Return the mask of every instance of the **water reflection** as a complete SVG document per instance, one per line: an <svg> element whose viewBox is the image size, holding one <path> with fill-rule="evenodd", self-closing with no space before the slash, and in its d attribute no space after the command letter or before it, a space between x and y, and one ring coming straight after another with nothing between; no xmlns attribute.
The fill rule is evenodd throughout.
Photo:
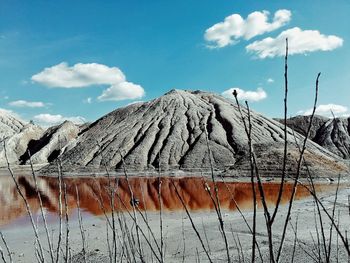
<svg viewBox="0 0 350 263"><path fill-rule="evenodd" d="M77 208L77 189L79 194L81 210L93 215L101 215L105 212L111 212L111 189L114 189L114 206L116 210L123 211L132 208L131 204L135 202L140 210L146 210L155 211L159 209L159 179L155 177L139 177L129 178L129 184L125 177L119 179L102 177L96 178L86 177L80 178L65 178L63 182L66 186L67 200L70 214ZM175 186L186 205L190 210L213 209L214 205L211 196L215 199L213 183L209 180L197 177L183 178L161 177L161 197L163 209L174 211L184 209L175 190ZM11 177L0 177L0 226L6 225L17 219L27 215L24 203L19 194ZM220 205L224 209L234 210L237 204L242 208L250 208L252 204L252 192L250 183L226 182L217 182ZM38 188L46 211L57 215L59 211L59 186L58 179L53 177L37 177ZM37 213L40 208L33 177L19 176L17 181L33 212ZM278 183L264 183L264 188L268 204L274 204L279 187ZM284 192L282 202L286 202L291 194L292 184L286 184ZM296 194L296 200L308 196L308 192L303 187L299 187ZM129 186L134 194L135 200L132 202Z"/></svg>

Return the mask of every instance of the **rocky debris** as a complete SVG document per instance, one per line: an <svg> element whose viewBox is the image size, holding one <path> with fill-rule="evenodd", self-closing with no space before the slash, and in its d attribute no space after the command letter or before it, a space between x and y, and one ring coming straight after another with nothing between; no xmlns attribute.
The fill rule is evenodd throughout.
<svg viewBox="0 0 350 263"><path fill-rule="evenodd" d="M75 167L86 167L92 169L102 169L106 166L111 169L119 169L123 167L123 158L128 169L143 170L149 170L161 168L162 170L177 169L210 169L207 141L212 153L212 161L214 168L221 169L231 168L230 171L238 171L246 169L249 164L249 153L247 145L247 138L240 114L235 103L218 95L200 91L193 91L173 90L159 98L148 102L134 104L114 111L104 116L81 131L73 147L62 154L62 163L65 169L72 171ZM281 159L283 155L283 125L276 121L265 117L255 112L251 112L252 128L252 141L263 169L275 173L280 170L282 164ZM308 141L308 152L310 156L310 168L325 173L345 172L346 168L336 156L313 142ZM298 152L292 130L288 130L288 140L290 147L290 170L295 169ZM296 133L296 139L299 143L303 140L303 136ZM243 114L247 116L246 108L242 108Z"/></svg>
<svg viewBox="0 0 350 263"><path fill-rule="evenodd" d="M350 118L332 118L332 119L320 116L315 116L313 120L309 137L310 139L331 152L345 159L350 159ZM310 116L297 116L287 120L287 125L296 131L305 136L307 132L308 127L310 120ZM283 120L279 119L277 120L283 123Z"/></svg>

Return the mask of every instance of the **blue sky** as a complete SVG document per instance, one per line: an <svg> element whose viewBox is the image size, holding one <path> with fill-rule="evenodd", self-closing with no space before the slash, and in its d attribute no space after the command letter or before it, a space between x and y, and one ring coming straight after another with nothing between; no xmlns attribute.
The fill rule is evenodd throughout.
<svg viewBox="0 0 350 263"><path fill-rule="evenodd" d="M127 1L32 1L0 0L0 108L18 115L25 120L33 119L37 122L46 125L68 119L79 121L80 117L92 121L117 108L136 101L146 101L162 95L172 88L210 91L221 94L232 88L239 88L250 102L253 109L270 117L281 117L283 112L283 59L273 47L283 48L279 42L286 34L293 39L290 47L294 54L289 57L290 79L289 115L306 114L313 102L314 83L318 71L322 72L319 101L319 114L329 115L331 109L339 116L349 115L350 51L348 45L350 38L350 2L346 0L329 1L307 0L284 1L210 0L192 1L185 0ZM265 25L255 19L266 16ZM246 18L252 14L250 23ZM241 16L243 23L237 22Z"/></svg>

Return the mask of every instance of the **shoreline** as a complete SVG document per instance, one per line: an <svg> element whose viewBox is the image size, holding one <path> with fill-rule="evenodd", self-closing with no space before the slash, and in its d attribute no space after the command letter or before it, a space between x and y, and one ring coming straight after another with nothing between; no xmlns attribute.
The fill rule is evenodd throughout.
<svg viewBox="0 0 350 263"><path fill-rule="evenodd" d="M184 211L180 212L173 212L163 211L163 221L165 240L167 245L166 262L177 262L181 261L182 255L181 247L183 228L185 235L185 262L194 262L197 256L196 249L198 249L201 261L207 262L204 252L200 248L198 240L191 227L190 221ZM83 225L85 230L88 235L87 241L88 247L88 262L109 262L108 251L106 245L106 220L104 216L96 217L83 217ZM204 235L202 224L203 224L211 249L211 256L216 260L225 260L225 252L218 228L217 216L214 212L202 211L191 212L191 216L201 235ZM13 255L15 262L35 262L35 257L33 253L33 233L30 225L21 228L5 229L2 231L7 241L11 251L16 251ZM310 197L305 199L295 201L291 221L294 225L297 217L299 221L299 241L312 247L312 240L310 234L316 234L313 224L313 199ZM247 258L249 257L251 238L249 232L244 225L243 219L237 211L223 211L223 216L228 236L232 232L235 236L239 237ZM79 224L78 220L73 220L69 222L70 228L70 244L75 262L83 262L81 255L81 236L79 232ZM267 244L263 241L266 237L264 226L264 217L263 212L260 208L257 213L257 235L264 257L267 257ZM159 241L159 212L148 212L147 215L150 227ZM276 234L281 229L283 216L286 211L286 206L282 205L275 230ZM346 207L343 207L339 221L342 222L342 229L349 228L350 223L346 218ZM343 189L339 191L338 202L346 204L347 195L350 194L349 189ZM289 229L285 247L289 249L293 241L294 233ZM330 193L322 197L324 202L332 203L334 195ZM54 224L48 226L52 231L51 233L57 237L58 226ZM250 223L252 219L252 210L242 212ZM303 260L311 260L298 248L299 253L297 257ZM237 254L235 246L232 238L230 238L230 246L232 246L232 255ZM151 256L147 244L143 243L149 259ZM44 242L45 236L42 227L40 229L40 237ZM131 224L128 214L122 213L126 218L126 223ZM343 259L347 258L343 251L339 253ZM234 262L239 262L236 256ZM142 227L146 226L141 222ZM282 262L288 262L283 259Z"/></svg>

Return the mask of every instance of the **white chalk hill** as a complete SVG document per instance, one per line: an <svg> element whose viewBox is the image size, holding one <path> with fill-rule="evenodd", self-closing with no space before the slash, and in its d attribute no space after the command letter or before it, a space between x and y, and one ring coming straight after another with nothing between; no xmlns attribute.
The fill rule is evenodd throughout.
<svg viewBox="0 0 350 263"><path fill-rule="evenodd" d="M62 154L63 166L72 171L76 167L84 167L103 170L105 166L111 169L122 169L122 162L121 155L123 155L127 168L134 170L153 170L161 167L162 170L179 169L188 169L194 171L201 169L209 169L210 165L207 144L206 133L208 137L208 143L212 153L212 159L214 167L225 171L229 174L247 174L249 170L249 155L247 138L239 111L234 102L215 94L199 91L172 90L161 97L145 103L138 103L113 111L91 124L82 131L72 148ZM283 148L283 126L278 122L252 111L251 115L252 127L252 140L260 169L265 174L278 174L282 166ZM329 152L312 141L308 141L305 158L311 170L318 173L342 173L347 169L338 156ZM294 140L301 144L304 137L295 132L295 137L289 128L288 133L289 150L288 155L288 167L290 174L294 173L299 152ZM243 115L247 117L247 110L242 107Z"/></svg>

